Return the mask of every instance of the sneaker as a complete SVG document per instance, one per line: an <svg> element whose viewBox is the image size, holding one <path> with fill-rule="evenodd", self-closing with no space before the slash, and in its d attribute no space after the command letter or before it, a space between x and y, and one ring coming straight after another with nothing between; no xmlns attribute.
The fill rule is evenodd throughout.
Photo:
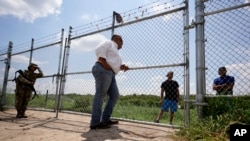
<svg viewBox="0 0 250 141"><path fill-rule="evenodd" d="M110 125L108 123L104 123L103 122L99 123L95 125L90 125L90 129L105 129L110 128Z"/></svg>
<svg viewBox="0 0 250 141"><path fill-rule="evenodd" d="M159 120L154 120L154 123L159 123Z"/></svg>

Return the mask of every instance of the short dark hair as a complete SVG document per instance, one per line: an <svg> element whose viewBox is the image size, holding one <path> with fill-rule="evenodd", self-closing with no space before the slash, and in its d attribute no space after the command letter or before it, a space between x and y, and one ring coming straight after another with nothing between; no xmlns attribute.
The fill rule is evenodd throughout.
<svg viewBox="0 0 250 141"><path fill-rule="evenodd" d="M111 40L114 40L112 39L119 37L117 38L121 38L121 36L117 34L113 34L115 35L112 35Z"/></svg>
<svg viewBox="0 0 250 141"><path fill-rule="evenodd" d="M122 44L123 42L122 37L120 35L114 34L111 38L111 40L114 40L115 38L119 38Z"/></svg>
<svg viewBox="0 0 250 141"><path fill-rule="evenodd" d="M221 70L226 70L226 67L222 66L224 67L220 67L218 70L220 71Z"/></svg>

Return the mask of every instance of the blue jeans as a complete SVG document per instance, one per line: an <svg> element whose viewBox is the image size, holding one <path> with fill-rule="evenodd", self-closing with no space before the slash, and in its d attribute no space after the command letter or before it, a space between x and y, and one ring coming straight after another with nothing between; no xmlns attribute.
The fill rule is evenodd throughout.
<svg viewBox="0 0 250 141"><path fill-rule="evenodd" d="M101 122L107 122L109 121L114 108L117 102L119 95L119 93L118 88L116 83L115 74L112 70L108 70L104 69L100 63L95 63L95 64L92 68L92 73L95 79L95 84L96 90L92 107L92 111L91 120L90 124L93 125L99 124ZM106 96L108 96L107 99L105 107L103 113L102 110L103 101Z"/></svg>

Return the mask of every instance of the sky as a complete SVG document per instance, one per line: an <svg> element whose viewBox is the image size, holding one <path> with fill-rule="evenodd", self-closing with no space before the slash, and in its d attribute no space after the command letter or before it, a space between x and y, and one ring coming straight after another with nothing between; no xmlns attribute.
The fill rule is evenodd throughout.
<svg viewBox="0 0 250 141"><path fill-rule="evenodd" d="M7 47L10 40L14 45L25 44L29 49L30 43L32 38L38 38L43 37L50 34L59 32L62 28L66 31L65 35L67 36L69 26L75 27L90 23L91 22L99 20L103 18L110 17L113 13L113 11L120 12L125 12L153 2L162 1L165 0L142 0L138 1L130 0L123 1L109 0L102 1L92 0L39 0L35 1L31 0L0 0L0 24L1 22L0 31L0 51L7 51L2 49ZM23 56L14 56L11 60L15 59L17 63L21 63L23 59L27 62L28 59ZM47 62L43 62L42 59L36 58L35 62L39 64L44 64ZM15 65L15 69L9 71L12 73L19 67L25 67L22 65ZM82 82L81 78L79 81L74 83ZM49 55L46 51L43 54ZM74 66L69 69L74 70ZM46 72L48 75L49 73L47 70ZM164 75L162 79L165 79ZM47 85L42 87L48 87ZM194 16L190 16L191 18ZM14 65L12 62L12 66ZM73 50L70 51L74 52Z"/></svg>
<svg viewBox="0 0 250 141"><path fill-rule="evenodd" d="M103 18L110 17L114 11L118 12L123 12L131 10L150 3L164 0L128 0L125 1L109 0L102 1L98 0L0 0L0 53L6 49L10 40L14 43L14 45L23 43L29 46L32 38L38 38L55 33L59 33L62 28L66 31L65 35L67 35L68 30L70 26L75 27L87 24L91 22L99 20ZM191 93L195 93L196 90L195 85L195 59L194 48L191 49L194 49L190 51L190 56L193 61L191 64L190 79ZM190 6L189 16L190 18L190 23L195 16L194 9L195 4L193 0L190 0L189 6ZM190 30L190 47L194 47L195 40L194 39L194 34L195 30ZM42 52L43 56L53 57L48 53L55 50L58 51L58 48L50 50L45 51L47 52ZM15 60L19 61L26 60L26 63L28 58L21 56L16 56ZM39 64L46 64L46 62L42 62L42 58L36 58L35 62ZM122 75L118 78L122 80L126 76ZM82 83L83 79L79 79L76 83ZM73 70L78 66L73 66L69 69ZM161 76L160 80L164 80L166 78ZM90 83L86 80L84 84ZM53 68L54 73L57 68ZM50 74L47 70L46 74ZM75 51L76 55L79 52ZM165 0L166 2L171 0ZM71 52L75 52L72 49ZM42 87L48 87L47 85ZM78 85L73 85L76 87ZM15 67L18 68L18 65Z"/></svg>
<svg viewBox="0 0 250 141"><path fill-rule="evenodd" d="M114 0L96 1L98 0L35 0L37 1L29 0L0 0L0 24L1 22L0 31L0 48L8 45L9 41L11 41L15 44L18 44L26 42L30 42L32 38L38 38L60 31L63 27L65 31L68 31L69 26L75 27L99 20L99 19L108 17L112 15L113 11L122 12L128 11L132 9L138 8L140 6L154 2L161 1L165 0L141 0L137 1L131 0L127 0L122 2ZM191 10L190 17L193 18L193 14Z"/></svg>
<svg viewBox="0 0 250 141"><path fill-rule="evenodd" d="M0 0L0 19L1 25L0 29L1 35L0 42L0 46L4 46L10 41L17 43L22 43L25 41L29 41L33 38L41 37L52 33L56 32L62 28L68 31L69 25L73 27L86 24L97 20L103 18L111 16L113 11L118 11L124 12L155 1L157 0L139 0L141 1L128 0L121 2L122 1L110 0L101 1L93 0L35 0L37 1L29 0Z"/></svg>

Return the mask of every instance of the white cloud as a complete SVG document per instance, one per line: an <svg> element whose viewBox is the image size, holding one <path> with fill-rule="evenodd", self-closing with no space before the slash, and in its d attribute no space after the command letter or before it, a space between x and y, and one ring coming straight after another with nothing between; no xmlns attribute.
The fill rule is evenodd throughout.
<svg viewBox="0 0 250 141"><path fill-rule="evenodd" d="M18 18L18 19L23 20L26 22L30 22L32 23L38 18L46 17L49 15L56 14L60 14L60 8L62 4L62 0L1 0L0 3L0 15L4 15L3 16L7 15L11 15Z"/></svg>
<svg viewBox="0 0 250 141"><path fill-rule="evenodd" d="M29 58L23 55L16 55L12 57L12 61L16 63L21 63L28 64L29 60Z"/></svg>
<svg viewBox="0 0 250 141"><path fill-rule="evenodd" d="M249 62L244 64L243 63L228 65L224 66L227 68L227 73L239 74L240 77L242 77L242 79L249 79L250 81L250 75L249 77L250 72L249 67L250 67L250 63Z"/></svg>
<svg viewBox="0 0 250 141"><path fill-rule="evenodd" d="M26 64L28 65L29 61L29 58L23 55L14 55L11 60L15 63ZM32 62L38 65L44 64L48 64L47 63L46 61L39 61L33 58Z"/></svg>
<svg viewBox="0 0 250 141"><path fill-rule="evenodd" d="M81 38L77 40L73 40L71 43L71 48L78 51L83 52L88 52L94 50L97 45L101 42L105 40L107 40L107 38L106 38L102 35L98 34L96 35L89 36L82 38Z"/></svg>
<svg viewBox="0 0 250 141"><path fill-rule="evenodd" d="M65 94L73 93L82 94L93 94L95 91L94 79L87 79L89 80L81 78L81 76L77 76L71 75L72 76L67 76L66 81L65 90Z"/></svg>

